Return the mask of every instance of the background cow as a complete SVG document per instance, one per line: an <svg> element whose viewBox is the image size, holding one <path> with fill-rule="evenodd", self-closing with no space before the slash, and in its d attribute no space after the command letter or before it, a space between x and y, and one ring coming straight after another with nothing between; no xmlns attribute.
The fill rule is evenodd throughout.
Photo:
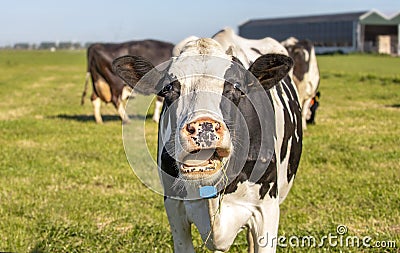
<svg viewBox="0 0 400 253"><path fill-rule="evenodd" d="M275 50L278 54L288 55L287 51L284 47L280 46L276 40L269 37L262 39L257 40L249 39L244 38L236 34L232 28L227 27L215 34L212 38L217 41L221 45L223 49L237 58L242 62L245 68L248 68L256 59L262 55L269 53Z"/></svg>
<svg viewBox="0 0 400 253"><path fill-rule="evenodd" d="M267 54L261 55L249 64L249 60L243 64L212 39L199 39L187 43L182 49L180 55L164 70L151 70L163 80L155 84L153 79L142 81L143 86L138 89L147 93L153 92L164 97L164 105L159 126L159 140L158 163L166 197L165 205L173 236L175 252L194 253L191 237L191 223L195 224L209 249L225 251L229 249L241 228L249 227L249 244L254 252L275 252L279 218L279 204L286 196L293 182L299 162L302 148L302 136L300 108L295 87L287 75L293 64L291 58L280 52L286 52L282 45L275 41ZM137 81L152 69L153 65L141 57L126 56L116 59L113 64L116 72L133 88ZM185 199L196 194L199 186L220 183L225 173L228 178L231 170L239 170L238 174L222 190L218 188L217 196L205 199ZM244 154L243 149L245 140L240 139L237 133L247 128L251 129L248 133L249 149ZM271 122L265 114L257 115L256 108L266 108L269 102L273 107ZM213 78L208 73L201 72L201 66L208 70L217 72L223 76L235 76L232 80ZM230 63L222 66L210 65L206 56L212 56ZM265 247L260 246L259 238L267 235L269 244ZM268 150L264 144L265 139L271 139L272 150ZM249 65L250 75L242 70L244 64ZM266 135L263 131L266 126L273 130ZM260 172L261 178L252 178L254 172ZM250 100L251 96L261 96L256 102ZM237 159L244 159L244 165L236 164ZM258 85L251 78L257 78L262 87ZM245 123L238 121L241 114ZM196 68L195 73L187 73ZM200 73L196 72L199 67Z"/></svg>
<svg viewBox="0 0 400 253"><path fill-rule="evenodd" d="M318 88L320 79L318 66L313 43L311 41L307 40L298 41L296 38L292 37L280 43L287 49L290 56L294 61L293 78L298 90L300 103L302 107L302 119L303 129L306 129L307 114L310 114L311 101L316 95Z"/></svg>
<svg viewBox="0 0 400 253"><path fill-rule="evenodd" d="M94 107L94 115L97 123L102 123L102 119L100 111L101 101L108 103L111 102L118 111L119 115L123 121L128 121L129 117L125 112L123 101L130 95L130 89L120 77L113 73L111 63L116 58L125 55L139 55L147 58L152 64L157 65L167 60L169 60L172 54L173 44L165 42L153 40L144 40L142 41L133 41L122 43L97 43L90 46L87 51L87 72L84 89L81 100L81 104L83 104L87 89L89 77L91 77L93 86L93 91L91 96L91 100ZM160 114L155 112L154 115Z"/></svg>

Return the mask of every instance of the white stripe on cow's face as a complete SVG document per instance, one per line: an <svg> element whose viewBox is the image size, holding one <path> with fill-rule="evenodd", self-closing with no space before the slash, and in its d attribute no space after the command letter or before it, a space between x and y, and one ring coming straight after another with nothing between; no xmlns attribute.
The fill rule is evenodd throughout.
<svg viewBox="0 0 400 253"><path fill-rule="evenodd" d="M209 172L215 162L215 168L220 169L222 160L227 160L228 156L223 157L222 151L230 152L232 148L231 138L227 127L223 119L223 114L220 107L223 94L225 81L223 77L231 65L231 60L229 56L225 54L220 45L211 39L202 39L189 42L182 50L181 55L173 59L168 71L169 75L177 79L180 85L180 96L169 107L169 120L167 128L171 130L165 133L169 136L168 141L164 138L169 144L166 145L170 156L183 166L182 168L185 172L189 169L202 171L207 169L206 177L214 181L215 177L208 177L213 171ZM200 134L196 136L188 134L187 128L191 124L197 124L199 133L203 126L211 125L212 129L212 133L218 141L205 145L199 143ZM193 164L193 152L199 153L199 157L204 155L201 150L213 150L210 158L204 158L210 162L207 166L201 163L198 167L185 162L188 158ZM203 179L202 173L194 173L193 179ZM185 173L185 176L190 176L191 173ZM217 133L217 128L222 130Z"/></svg>

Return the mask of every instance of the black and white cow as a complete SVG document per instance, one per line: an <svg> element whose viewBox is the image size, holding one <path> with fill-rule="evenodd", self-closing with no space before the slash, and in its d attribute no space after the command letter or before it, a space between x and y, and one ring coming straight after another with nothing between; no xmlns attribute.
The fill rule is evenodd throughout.
<svg viewBox="0 0 400 253"><path fill-rule="evenodd" d="M313 43L308 40L302 40L300 41L293 37L291 37L286 40L281 42L281 43L288 51L290 57L294 60L293 75L293 79L296 85L299 95L299 100L302 107L302 119L303 129L307 129L306 128L307 115L310 114L311 100L316 96L319 85L320 79L319 70L315 53L315 49Z"/></svg>
<svg viewBox="0 0 400 253"><path fill-rule="evenodd" d="M114 70L129 84L134 88L137 81L151 71L159 72L160 76L166 75L160 82L145 81L140 90L145 93L155 93L164 97L164 103L159 126L159 143L158 164L165 193L165 206L173 236L175 252L194 253L191 235L191 223L196 225L206 246L211 250L220 251L228 250L241 229L248 228L249 247L256 252L275 252L279 217L279 204L283 201L292 185L299 164L302 148L302 137L301 114L296 89L287 75L293 64L291 58L281 53L283 47L278 43L276 48L272 47L269 53L258 57L248 68L246 74L236 66L241 66L238 59L227 53L219 43L212 39L198 39L187 43L182 49L180 55L172 60L165 70L154 70L152 63L141 57L127 56L116 59L113 64ZM216 196L208 198L187 198L195 194L202 185L214 185L230 175L231 170L236 170L237 174L222 188L218 188ZM236 81L213 78L201 72L202 68L224 76L235 75ZM256 108L266 108L268 103L272 109L272 121L265 115L258 115ZM243 129L248 129L248 149L243 153L244 140L238 133ZM214 67L206 57L213 57L224 60L224 64ZM272 139L272 152L268 153L263 139ZM264 133L265 126L272 126L273 131ZM260 177L252 178L254 171L259 171ZM197 72L193 75L184 75L187 70ZM263 99L250 100L250 96L258 96ZM268 238L268 244L264 241L260 242L260 238ZM243 164L234 162L243 159ZM173 189L178 184L178 190Z"/></svg>
<svg viewBox="0 0 400 253"><path fill-rule="evenodd" d="M283 46L279 46L279 42L272 38L268 37L261 39L256 40L254 39L247 39L240 36L235 33L232 28L227 27L220 31L215 34L212 38L217 41L221 45L223 49L231 51L232 55L239 59L243 64L247 68L260 56L273 51L280 54L288 55L287 51Z"/></svg>

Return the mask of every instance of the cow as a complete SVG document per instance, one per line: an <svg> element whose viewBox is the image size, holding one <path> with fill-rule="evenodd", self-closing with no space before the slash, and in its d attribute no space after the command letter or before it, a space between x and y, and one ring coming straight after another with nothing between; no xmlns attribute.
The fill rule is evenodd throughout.
<svg viewBox="0 0 400 253"><path fill-rule="evenodd" d="M248 228L248 237L250 252L275 252L279 219L279 205L285 198L293 183L299 163L302 150L302 135L301 112L296 89L288 75L294 63L279 43L274 43L266 54L258 56L246 69L240 61L216 41L210 38L201 38L196 40L192 40L182 47L178 56L162 67L154 67L151 62L142 57L128 56L117 58L113 63L114 71L132 87L146 94L155 94L165 97L159 125L158 162L160 178L164 188L164 203L172 232L175 252L189 253L194 251L191 235L191 223L197 227L207 248L216 251L227 251L241 229Z"/></svg>
<svg viewBox="0 0 400 253"><path fill-rule="evenodd" d="M129 116L125 113L124 102L131 93L131 89L125 83L121 78L113 73L111 63L116 58L125 55L139 55L147 58L155 65L170 59L174 45L170 43L154 40L144 40L140 41L132 41L121 43L97 43L90 45L87 51L87 71L84 89L81 99L81 103L83 106L89 79L91 77L93 88L91 99L94 109L94 116L97 123L102 123L102 117L100 111L101 102L112 103L118 111L119 115L123 122L129 122ZM160 107L160 102L158 98L156 104L156 109ZM160 113L155 111L153 118L157 115Z"/></svg>
<svg viewBox="0 0 400 253"><path fill-rule="evenodd" d="M293 79L297 87L299 93L299 97L300 103L302 107L302 119L303 129L307 129L307 115L310 114L309 107L310 109L312 99L316 96L319 85L320 79L319 71L314 46L312 42L308 40L302 40L300 41L293 37L291 37L281 42L282 45L287 49L290 56L294 61L293 75Z"/></svg>
<svg viewBox="0 0 400 253"><path fill-rule="evenodd" d="M271 50L277 50L277 53L288 55L288 53L285 48L278 45L279 43L275 39L268 37L261 39L257 40L251 39L247 39L240 36L235 33L232 28L226 27L211 37L222 45L223 49L232 51L232 54L242 62L245 68L248 68L257 58L266 53L271 52Z"/></svg>

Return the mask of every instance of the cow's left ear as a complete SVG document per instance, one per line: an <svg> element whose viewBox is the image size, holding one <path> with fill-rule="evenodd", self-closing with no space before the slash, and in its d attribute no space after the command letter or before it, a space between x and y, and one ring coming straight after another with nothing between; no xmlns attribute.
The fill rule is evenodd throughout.
<svg viewBox="0 0 400 253"><path fill-rule="evenodd" d="M112 65L114 73L115 73L125 81L130 87L134 88L145 95L149 95L150 94L155 93L155 85L157 84L147 83L144 85L140 85L140 87L135 87L138 81L150 71L155 67L148 61L144 58L140 56L123 56L118 58L113 61Z"/></svg>
<svg viewBox="0 0 400 253"><path fill-rule="evenodd" d="M261 56L249 67L249 71L258 79L262 86L266 89L270 89L286 76L289 72L293 65L293 61L290 57L280 54L267 54Z"/></svg>

